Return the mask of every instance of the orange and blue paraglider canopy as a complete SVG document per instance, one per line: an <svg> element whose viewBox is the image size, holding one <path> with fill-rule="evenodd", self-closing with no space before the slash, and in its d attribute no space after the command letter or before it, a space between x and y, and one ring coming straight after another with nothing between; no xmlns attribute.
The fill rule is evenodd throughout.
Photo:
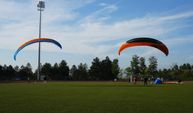
<svg viewBox="0 0 193 113"><path fill-rule="evenodd" d="M148 46L156 48L161 51L167 56L169 53L168 49L166 45L160 41L152 38L143 37L137 38L136 38L129 40L121 45L118 51L119 56L121 52L127 48L138 46Z"/></svg>
<svg viewBox="0 0 193 113"><path fill-rule="evenodd" d="M43 42L47 42L52 43L56 45L60 48L62 49L62 47L60 43L55 40L47 38L39 38L35 39L28 41L20 46L17 50L14 55L14 60L16 60L16 57L19 52L24 48L29 45L33 44L34 43Z"/></svg>

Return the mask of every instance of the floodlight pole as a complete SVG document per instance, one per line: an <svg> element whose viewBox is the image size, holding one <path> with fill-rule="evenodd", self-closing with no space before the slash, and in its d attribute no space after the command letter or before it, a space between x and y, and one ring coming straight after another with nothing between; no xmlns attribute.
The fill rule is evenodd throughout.
<svg viewBox="0 0 193 113"><path fill-rule="evenodd" d="M45 2L43 1L39 1L38 6L37 4L38 10L39 11L40 11L39 25L39 38L41 38L41 21L42 15L41 17L42 13L43 9L44 11L45 6ZM41 65L40 67L41 63L41 60L40 62L41 59L40 60L41 57L41 44L39 41L38 54L38 67L37 76L37 80L40 80L41 73L40 71Z"/></svg>

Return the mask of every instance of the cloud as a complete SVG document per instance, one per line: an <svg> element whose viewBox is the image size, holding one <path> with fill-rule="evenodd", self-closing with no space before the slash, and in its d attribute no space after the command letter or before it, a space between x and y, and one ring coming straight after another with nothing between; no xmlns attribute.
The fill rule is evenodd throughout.
<svg viewBox="0 0 193 113"><path fill-rule="evenodd" d="M191 11L189 12L181 13L169 16L162 17L158 20L161 21L169 21L178 19L182 19L186 18L191 17L193 16L193 11Z"/></svg>
<svg viewBox="0 0 193 113"><path fill-rule="evenodd" d="M47 2L46 8L43 14L42 36L57 39L63 46L62 52L73 54L87 54L97 56L111 55L116 54L116 49L121 42L131 37L146 36L155 36L159 37L160 36L174 31L181 28L181 25L177 23L183 19L189 18L193 16L193 11L185 12L178 13L170 15L153 15L153 14L138 18L120 20L109 22L112 18L113 20L112 14L119 10L119 7L115 4L110 4L100 3L104 6L86 16L82 17L80 12L77 10L95 2L96 1L91 0L81 0L77 2L76 0L68 1L59 0L58 2ZM21 44L28 40L38 36L38 12L36 12L36 2L31 2L30 4L26 2L20 3L21 2L2 0L0 3L2 7L0 7L0 12L5 12L0 17L0 22L1 28L0 35L1 39L4 43L0 45L0 49L1 48L15 49ZM169 40L163 39L170 44L179 43L183 42L182 39L173 39ZM54 47L44 44L44 51L57 51ZM151 50L143 55L150 55L156 53L156 51L151 51ZM35 50L37 48L34 46L30 47L25 49ZM11 8L4 8L3 6L13 7ZM22 7L28 7L25 11ZM193 41L190 38L186 41ZM70 23L71 21L75 21L75 23ZM102 42L111 42L107 44ZM65 22L69 22L68 24L64 24ZM7 21L6 25L4 21Z"/></svg>
<svg viewBox="0 0 193 113"><path fill-rule="evenodd" d="M1 41L5 43L0 45L0 48L4 48L13 49L28 40L34 38L38 36L39 13L37 10L36 3L37 5L38 1L31 1L31 2L23 0L24 1L8 0L10 1L5 0L1 0L0 3L1 4L0 11L4 15L0 15L0 30L1 28L0 35ZM76 18L78 14L73 10L77 9L83 7L83 6L93 2L93 0L85 0L73 1L73 0L70 2L61 0L57 2L48 2L46 3L46 8L43 14L42 28L45 29L51 29L60 22L72 20ZM73 3L76 2L76 4ZM42 34L44 34L43 31Z"/></svg>
<svg viewBox="0 0 193 113"><path fill-rule="evenodd" d="M98 3L100 4L98 5L103 7L108 5L105 3Z"/></svg>
<svg viewBox="0 0 193 113"><path fill-rule="evenodd" d="M69 42L73 45L74 42L71 40L78 40L79 44L83 44L85 48L81 51L83 51L87 50L86 47L90 48L88 49L88 53L92 51L89 44L87 43L98 43L106 41L111 41L120 39L128 37L145 36L157 36L165 34L172 31L176 29L176 28L173 24L174 21L178 21L178 19L187 18L193 16L191 15L187 16L186 14L190 14L191 13L186 13L185 12L184 17L178 15L183 15L181 14L176 14L171 16L153 17L146 17L138 19L127 20L113 23L114 24L104 24L106 23L96 21L91 23L92 22L82 22L79 26L73 27L71 28L73 32L62 33L66 37L71 37L73 38L69 38ZM93 48L93 52L97 47L95 47L95 49ZM76 41L74 45L77 45ZM168 24L170 24L169 28ZM178 28L180 28L181 27L176 27ZM64 41L68 42L67 40ZM73 47L77 48L74 46L73 46ZM69 50L71 50L70 47ZM113 45L108 45L111 46Z"/></svg>
<svg viewBox="0 0 193 113"><path fill-rule="evenodd" d="M89 23L98 21L99 22L103 22L105 20L109 19L109 15L117 10L118 10L118 9L117 5L112 4L108 5L107 4L102 8L101 9L94 11L96 12L93 12L89 15L85 17L78 22L78 23L82 24L80 23Z"/></svg>

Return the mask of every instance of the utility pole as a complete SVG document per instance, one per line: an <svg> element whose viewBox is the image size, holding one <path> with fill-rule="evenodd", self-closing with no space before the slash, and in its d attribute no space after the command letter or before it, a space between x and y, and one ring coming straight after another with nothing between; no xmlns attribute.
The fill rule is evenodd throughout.
<svg viewBox="0 0 193 113"><path fill-rule="evenodd" d="M41 19L42 11L44 10L45 6L45 2L43 1L39 1L38 5L37 3L38 11L40 11L39 25L39 38L41 38ZM41 59L41 44L39 41L38 54L38 69L37 76L37 80L40 80L41 72L40 74L40 70L41 66L40 68L41 63L40 59L41 61L40 57Z"/></svg>

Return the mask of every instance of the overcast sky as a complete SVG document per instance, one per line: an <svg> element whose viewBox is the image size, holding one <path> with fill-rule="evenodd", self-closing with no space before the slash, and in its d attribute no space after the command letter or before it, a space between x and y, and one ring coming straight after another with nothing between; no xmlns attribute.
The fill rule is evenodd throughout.
<svg viewBox="0 0 193 113"><path fill-rule="evenodd" d="M193 0L45 0L46 6L42 16L42 37L51 38L57 40L63 46L62 50L52 44L42 43L42 54L41 59L42 63L48 62L53 64L62 60L66 60L70 68L73 64L77 65L80 63L87 63L89 67L94 57L98 57L103 60L108 55L111 59L118 58L120 66L123 68L127 67L130 63L131 57L135 54L142 57L148 58L151 56L155 56L158 58L159 68L169 67L175 64L189 63L193 63ZM33 68L37 68L37 62L38 44L31 45L23 49L17 56L17 61L14 61L13 56L14 53L20 45L31 39L38 38L38 33L39 13L37 10L37 6L38 0L0 0L0 65L24 65L28 62L32 63ZM169 50L169 55L166 57L163 53L156 49L148 47L137 47L124 50L119 57L117 53L120 44L128 40L137 37L151 37L160 40L168 46Z"/></svg>

